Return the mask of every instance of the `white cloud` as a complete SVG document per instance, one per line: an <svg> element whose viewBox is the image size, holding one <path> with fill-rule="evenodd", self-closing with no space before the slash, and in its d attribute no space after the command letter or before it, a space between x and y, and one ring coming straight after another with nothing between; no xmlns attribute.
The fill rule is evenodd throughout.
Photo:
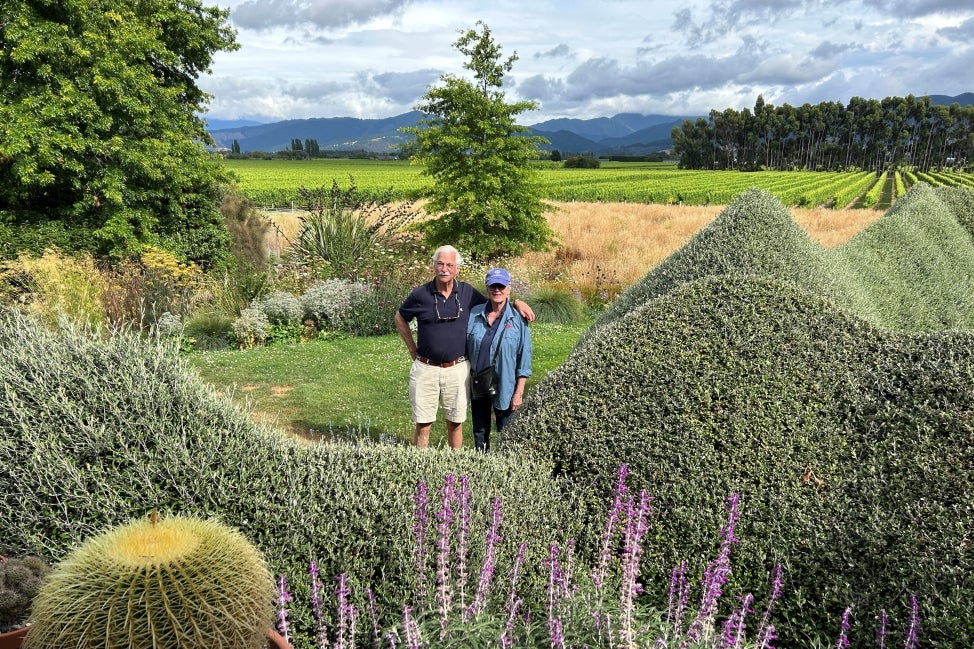
<svg viewBox="0 0 974 649"><path fill-rule="evenodd" d="M752 107L759 92L772 104L848 100L854 96L877 98L907 94L957 94L974 91L974 8L952 0L694 0L609 0L601 2L495 0L489 4L468 0L223 0L239 33L240 51L217 55L211 75L200 78L200 86L214 97L208 115L215 118L278 119L341 116L386 117L411 110L426 90L444 74L468 75L462 55L451 47L459 33L483 19L506 57L516 51L519 57L504 86L511 99L537 100L542 109L521 116L530 123L561 116L594 117L622 112L705 115L712 109Z"/></svg>

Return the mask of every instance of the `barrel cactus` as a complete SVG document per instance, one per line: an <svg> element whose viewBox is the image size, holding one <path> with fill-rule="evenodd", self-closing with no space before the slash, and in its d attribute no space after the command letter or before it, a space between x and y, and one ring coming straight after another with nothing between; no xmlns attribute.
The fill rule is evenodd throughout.
<svg viewBox="0 0 974 649"><path fill-rule="evenodd" d="M264 646L266 630L273 618L274 581L260 553L238 532L216 521L177 516L161 519L155 514L146 520L138 520L91 538L56 565L34 602L31 630L23 645L25 649L76 647L160 647L257 648Z"/></svg>
<svg viewBox="0 0 974 649"><path fill-rule="evenodd" d="M8 558L0 556L0 633L4 633L17 629L25 623L29 613L32 599L36 596L44 579L50 571L49 565L41 557Z"/></svg>

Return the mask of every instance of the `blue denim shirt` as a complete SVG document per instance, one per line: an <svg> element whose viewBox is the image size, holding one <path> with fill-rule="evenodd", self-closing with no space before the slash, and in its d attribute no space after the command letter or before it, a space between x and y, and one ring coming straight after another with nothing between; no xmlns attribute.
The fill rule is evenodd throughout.
<svg viewBox="0 0 974 649"><path fill-rule="evenodd" d="M499 410L509 410L518 377L531 377L532 344L528 324L508 300L503 313L501 327L493 338L491 349L491 358L496 353L495 369L498 379L498 394L494 397L493 407ZM489 326L485 315L486 303L471 308L467 329L467 355L472 361L478 358L481 342ZM498 341L500 345L499 353L497 349Z"/></svg>

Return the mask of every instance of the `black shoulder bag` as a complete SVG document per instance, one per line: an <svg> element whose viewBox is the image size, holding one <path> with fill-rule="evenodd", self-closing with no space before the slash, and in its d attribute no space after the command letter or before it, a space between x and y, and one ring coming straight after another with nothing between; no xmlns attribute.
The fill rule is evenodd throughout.
<svg viewBox="0 0 974 649"><path fill-rule="evenodd" d="M506 329L502 320L501 325L501 330L494 353L491 364L482 370L473 372L471 378L471 395L474 400L478 400L488 398L493 398L498 393L498 380L495 371L495 362L500 349L501 340Z"/></svg>

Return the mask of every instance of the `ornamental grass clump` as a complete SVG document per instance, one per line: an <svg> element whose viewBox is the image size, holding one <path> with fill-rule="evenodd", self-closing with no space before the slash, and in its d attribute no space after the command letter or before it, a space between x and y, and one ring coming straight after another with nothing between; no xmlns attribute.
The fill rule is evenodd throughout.
<svg viewBox="0 0 974 649"><path fill-rule="evenodd" d="M160 519L155 511L151 517L129 523L90 538L56 565L34 600L30 630L24 642L25 649L57 649L87 646L109 649L128 647L205 647L215 649L259 649L265 645L265 630L272 624L274 583L263 557L240 533L216 521L174 516Z"/></svg>

